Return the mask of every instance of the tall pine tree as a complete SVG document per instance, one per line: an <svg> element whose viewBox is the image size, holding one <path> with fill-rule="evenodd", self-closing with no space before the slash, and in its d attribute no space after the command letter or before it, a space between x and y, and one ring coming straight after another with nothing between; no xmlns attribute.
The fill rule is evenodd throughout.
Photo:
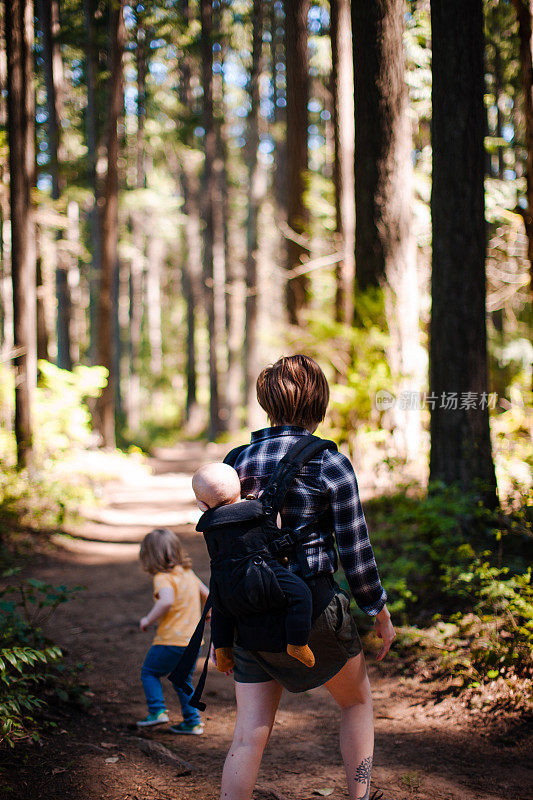
<svg viewBox="0 0 533 800"><path fill-rule="evenodd" d="M483 498L494 504L496 485L489 428L489 413L486 401L488 378L486 331L485 286L486 229L484 213L485 135L483 1L473 0L466 4L460 0L431 0L431 19L433 49L432 62L432 123L433 179L431 206L433 231L432 284L432 304L430 334L430 391L435 400L431 413L430 431L431 435L430 481L441 480L448 484L456 482L464 489L475 488L476 478L484 483Z"/></svg>

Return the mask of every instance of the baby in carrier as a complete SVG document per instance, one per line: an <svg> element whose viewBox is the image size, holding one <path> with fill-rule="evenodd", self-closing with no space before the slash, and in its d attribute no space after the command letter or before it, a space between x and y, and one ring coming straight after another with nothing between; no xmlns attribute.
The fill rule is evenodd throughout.
<svg viewBox="0 0 533 800"><path fill-rule="evenodd" d="M213 602L211 625L212 639L215 650L217 669L225 673L234 666L232 647L236 633L253 637L254 615L283 611L287 653L310 668L314 666L315 658L307 643L311 627L312 603L311 591L305 582L280 564L268 550L268 535L262 528L263 509L261 503L254 499L241 500L241 488L238 472L226 463L212 463L203 466L193 475L192 484L199 508L204 512L196 528L204 534L211 561L211 591ZM258 640L255 650L265 649ZM253 644L248 641L247 645L251 650Z"/></svg>

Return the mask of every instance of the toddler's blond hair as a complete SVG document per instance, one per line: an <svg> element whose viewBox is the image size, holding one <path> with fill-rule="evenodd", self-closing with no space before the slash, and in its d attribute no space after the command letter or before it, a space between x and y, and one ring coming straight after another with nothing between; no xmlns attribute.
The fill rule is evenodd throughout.
<svg viewBox="0 0 533 800"><path fill-rule="evenodd" d="M159 572L167 572L179 565L188 570L192 567L192 561L184 551L178 536L168 528L159 528L153 530L145 536L141 544L140 553L140 559L143 569L150 574L155 574Z"/></svg>

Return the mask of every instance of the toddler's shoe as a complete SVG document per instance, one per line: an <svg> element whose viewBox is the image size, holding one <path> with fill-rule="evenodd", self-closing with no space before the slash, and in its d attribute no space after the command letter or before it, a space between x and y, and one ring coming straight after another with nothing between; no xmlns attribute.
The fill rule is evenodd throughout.
<svg viewBox="0 0 533 800"><path fill-rule="evenodd" d="M146 727L167 723L169 720L166 710L153 713L149 713L143 720L137 721L136 725L141 728Z"/></svg>
<svg viewBox="0 0 533 800"><path fill-rule="evenodd" d="M177 734L190 735L200 735L204 733L204 728L202 723L194 724L183 722L175 725L170 726L170 731Z"/></svg>

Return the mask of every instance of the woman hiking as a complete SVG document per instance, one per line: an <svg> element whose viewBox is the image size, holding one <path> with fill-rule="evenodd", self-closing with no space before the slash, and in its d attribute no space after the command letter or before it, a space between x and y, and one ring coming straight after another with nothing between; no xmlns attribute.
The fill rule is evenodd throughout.
<svg viewBox="0 0 533 800"><path fill-rule="evenodd" d="M281 515L283 526L297 530L319 519L319 529L312 534L312 541L303 545L308 568L305 578L313 593L314 615L309 642L317 661L312 669L297 662L286 653L250 652L234 644L233 651L237 713L232 745L226 759L222 777L221 800L251 800L263 752L271 732L283 687L294 693L324 685L340 707L340 747L345 769L350 800L369 800L374 738L371 692L360 640L355 623L349 611L349 598L333 580L337 559L330 528L334 534L341 563L355 601L362 610L375 618L375 632L384 641L376 659L383 659L396 635L386 605L387 596L380 581L359 497L357 481L350 461L339 452L325 449L303 467L287 493ZM304 354L282 358L262 371L257 381L258 402L268 415L272 427L253 432L250 444L240 451L233 465L241 479L241 496L259 495L280 460L300 438L313 433L324 418L329 400L329 385L319 365ZM292 553L282 560L295 574L301 572L302 557Z"/></svg>

